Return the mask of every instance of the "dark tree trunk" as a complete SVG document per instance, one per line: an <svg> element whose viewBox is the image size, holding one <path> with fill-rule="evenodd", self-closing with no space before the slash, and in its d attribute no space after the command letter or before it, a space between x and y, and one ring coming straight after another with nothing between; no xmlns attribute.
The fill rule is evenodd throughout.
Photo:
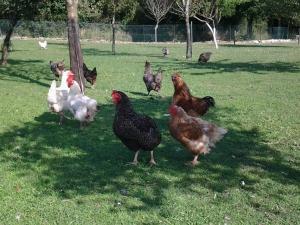
<svg viewBox="0 0 300 225"><path fill-rule="evenodd" d="M116 37L115 32L115 15L113 15L112 24L112 53L115 55L116 54L115 49L115 41Z"/></svg>
<svg viewBox="0 0 300 225"><path fill-rule="evenodd" d="M15 27L17 23L17 19L14 19L10 21L10 27L7 33L6 34L5 38L3 42L2 49L2 55L0 63L0 65L5 65L7 64L8 54L9 49L11 42L10 40L13 33Z"/></svg>
<svg viewBox="0 0 300 225"><path fill-rule="evenodd" d="M249 40L252 40L253 38L253 18L248 18L247 21L247 35Z"/></svg>
<svg viewBox="0 0 300 225"><path fill-rule="evenodd" d="M85 87L85 83L83 73L83 58L81 49L79 31L78 18L78 14L77 10L78 6L78 0L66 0L67 4L68 18L68 36L69 46L70 66L72 71L75 75L76 80L80 86L83 93L84 93Z"/></svg>
<svg viewBox="0 0 300 225"><path fill-rule="evenodd" d="M188 59L192 58L192 54L191 49L192 49L191 44L191 35L190 26L189 19L189 15L186 15L185 19L186 31L186 40L187 38L186 44L187 42L186 51L186 59Z"/></svg>

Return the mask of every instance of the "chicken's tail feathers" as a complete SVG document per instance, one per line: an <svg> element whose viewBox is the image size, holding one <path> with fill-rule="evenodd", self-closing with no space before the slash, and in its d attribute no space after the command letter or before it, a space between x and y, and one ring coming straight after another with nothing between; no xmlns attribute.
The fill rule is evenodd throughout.
<svg viewBox="0 0 300 225"><path fill-rule="evenodd" d="M216 129L214 129L214 133L213 131L211 138L210 136L211 141L210 142L210 146L215 146L213 145L224 137L224 136L228 131L227 129L220 127L216 127Z"/></svg>
<svg viewBox="0 0 300 225"><path fill-rule="evenodd" d="M213 97L209 96L206 96L202 99L206 101L210 108L211 107L215 107L215 101Z"/></svg>
<svg viewBox="0 0 300 225"><path fill-rule="evenodd" d="M48 96L47 99L49 103L55 103L56 101L56 82L54 79L51 84L50 88L48 92Z"/></svg>

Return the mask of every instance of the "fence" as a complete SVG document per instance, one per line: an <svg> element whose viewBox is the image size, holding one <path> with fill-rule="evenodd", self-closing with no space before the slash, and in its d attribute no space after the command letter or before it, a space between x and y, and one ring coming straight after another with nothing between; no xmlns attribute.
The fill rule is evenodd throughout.
<svg viewBox="0 0 300 225"><path fill-rule="evenodd" d="M234 37L238 40L251 40L274 39L295 39L297 34L299 34L300 29L296 27L254 27L250 35L245 28L237 26L217 26L218 38L219 40L228 41L233 41ZM41 21L37 22L31 21L19 21L14 31L14 36L21 37L31 37L36 38L40 37L51 38L67 38L67 24L64 22L57 22ZM155 40L154 33L154 25L124 25L118 24L116 27L116 41L141 42L152 42ZM82 39L89 39L110 41L112 36L111 26L110 24L90 23L80 23L80 35ZM182 42L186 40L184 24L174 24L170 25L160 25L158 28L158 42ZM197 24L193 24L192 28L193 38L193 42L212 40L211 34L209 30L205 25ZM0 20L0 36L4 36L9 27L9 24L7 20Z"/></svg>

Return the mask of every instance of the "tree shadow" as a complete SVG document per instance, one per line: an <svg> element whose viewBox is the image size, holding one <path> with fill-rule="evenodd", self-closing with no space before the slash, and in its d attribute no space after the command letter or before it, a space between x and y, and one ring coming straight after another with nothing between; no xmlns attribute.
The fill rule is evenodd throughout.
<svg viewBox="0 0 300 225"><path fill-rule="evenodd" d="M236 48L241 48L239 47L244 48L293 48L296 46L281 45L279 44L277 45L273 43L254 44L255 43L251 44L241 44L239 43L235 45L233 43L231 44L220 44L225 47Z"/></svg>
<svg viewBox="0 0 300 225"><path fill-rule="evenodd" d="M18 82L24 82L33 83L46 87L51 86L47 83L42 82L41 80L51 80L55 79L54 75L50 72L50 68L48 62L46 65L45 61L41 60L19 60L9 59L8 61L8 65L3 67L0 67L0 72L1 74L0 79L2 80Z"/></svg>
<svg viewBox="0 0 300 225"><path fill-rule="evenodd" d="M189 74L194 75L200 75L219 74L224 73L245 72L249 72L249 75L254 74L260 75L269 74L270 72L279 73L285 72L288 73L300 73L300 65L299 67L300 62L293 63L277 61L278 62L262 63L257 61L239 62L232 62L228 59L224 59L216 61L210 61L207 63L198 64L200 63L193 61L183 61L172 59L166 62L156 62L154 66L158 68L161 67L165 70L177 71L181 72L185 70L200 69L195 72L189 72Z"/></svg>
<svg viewBox="0 0 300 225"><path fill-rule="evenodd" d="M84 130L79 130L79 125L77 121L67 120L63 126L58 125L58 115L46 112L36 117L34 121L25 123L23 127L15 127L1 135L0 163L8 162L12 171L21 177L33 173L39 177L33 182L42 195L50 195L54 193L64 199L74 199L78 196L94 193L107 194L115 194L111 201L123 201L122 207L128 210L147 210L162 204L169 189L174 186L182 190L201 194L201 187L217 192L223 193L232 188L239 188L241 179L247 183L247 190L256 192L255 184L259 183L261 178L268 178L283 185L288 184L299 184L299 170L292 167L283 156L281 152L264 144L264 134L257 128L245 129L238 121L234 121L231 116L237 109L230 107L219 107L209 112L205 119L224 126L230 130L225 137L209 155L201 157L199 166L195 168L185 167L184 162L193 158L180 145L170 137L167 126L169 118L165 114L172 98L154 99L150 101L146 98L131 98L133 104L136 111L144 113L155 119L163 135L162 142L154 154L159 165L153 168L148 167L149 153L142 153L140 157L140 165L136 167L125 164L133 159L133 153L127 150L112 132L112 126L114 111L114 106L110 104L104 104L93 123ZM126 201L132 198L141 201L143 206L133 206ZM122 189L128 190L128 194L124 196L118 192ZM241 170L246 167L252 168L246 173ZM116 208L112 204L112 211Z"/></svg>
<svg viewBox="0 0 300 225"><path fill-rule="evenodd" d="M102 50L91 48L83 48L82 51L84 55L101 56L109 56L113 57L120 56L136 56L138 57L143 56L155 58L157 57L161 57L161 56L154 54L148 53L142 52L144 53L139 53L135 52L135 53L124 51L117 51L115 55L110 51L106 50Z"/></svg>

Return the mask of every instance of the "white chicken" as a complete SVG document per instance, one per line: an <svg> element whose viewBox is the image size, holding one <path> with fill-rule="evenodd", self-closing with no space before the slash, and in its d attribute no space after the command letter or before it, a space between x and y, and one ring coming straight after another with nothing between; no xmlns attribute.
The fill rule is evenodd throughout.
<svg viewBox="0 0 300 225"><path fill-rule="evenodd" d="M94 120L95 115L98 110L97 101L82 94L79 84L75 81L70 80L67 85L71 88L70 89L68 97L68 104L69 110L73 115L76 120L80 121L80 125L81 129L85 124Z"/></svg>
<svg viewBox="0 0 300 225"><path fill-rule="evenodd" d="M66 70L62 72L61 81L60 87L57 89L62 90L68 90L69 92L69 87L70 87L69 85L71 85L73 80L75 79L75 76L72 71L68 70ZM68 80L69 80L69 84L68 85Z"/></svg>
<svg viewBox="0 0 300 225"><path fill-rule="evenodd" d="M45 40L43 41L38 41L38 43L40 47L40 48L45 49L47 49L47 41Z"/></svg>
<svg viewBox="0 0 300 225"><path fill-rule="evenodd" d="M63 119L64 115L64 111L68 110L69 108L68 98L69 94L69 90L68 83L71 83L74 79L75 75L70 71L64 71L60 87L55 86L57 85L55 80L52 81L50 88L48 92L47 100L49 108L52 112L58 113L60 116L60 120L59 124L62 124Z"/></svg>

